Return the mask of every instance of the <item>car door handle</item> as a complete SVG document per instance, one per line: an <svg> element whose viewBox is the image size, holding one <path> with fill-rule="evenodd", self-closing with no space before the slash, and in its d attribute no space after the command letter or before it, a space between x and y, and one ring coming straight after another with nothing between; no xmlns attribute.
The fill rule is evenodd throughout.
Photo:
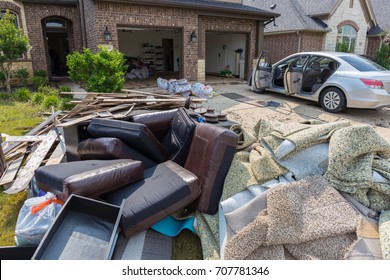
<svg viewBox="0 0 390 280"><path fill-rule="evenodd" d="M299 78L293 81L294 85L295 84L299 82L300 82L301 79Z"/></svg>

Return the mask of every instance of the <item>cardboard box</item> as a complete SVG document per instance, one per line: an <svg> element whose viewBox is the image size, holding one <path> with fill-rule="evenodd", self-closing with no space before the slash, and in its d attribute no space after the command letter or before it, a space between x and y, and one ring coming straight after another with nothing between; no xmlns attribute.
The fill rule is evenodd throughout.
<svg viewBox="0 0 390 280"><path fill-rule="evenodd" d="M104 260L111 259L118 236L119 232L119 222L121 217L123 204L118 206L72 194L63 207L41 242L32 258L32 259L49 260Z"/></svg>

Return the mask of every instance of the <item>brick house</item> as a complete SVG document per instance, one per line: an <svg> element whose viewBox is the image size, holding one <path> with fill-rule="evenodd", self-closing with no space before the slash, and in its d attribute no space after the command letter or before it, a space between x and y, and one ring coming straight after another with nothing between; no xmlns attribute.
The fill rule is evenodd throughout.
<svg viewBox="0 0 390 280"><path fill-rule="evenodd" d="M94 50L100 45L117 48L130 59L139 58L147 61L158 70L179 72L179 76L191 80L204 81L206 72L218 73L228 65L234 74L246 77L250 70L253 62L263 44L264 23L278 15L272 11L244 5L240 1L180 0L108 1L104 0L0 0L0 11L9 10L15 14L20 25L29 38L32 48L26 56L19 64L28 64L28 69L46 71L52 76L66 76L65 56L69 53L87 48Z"/></svg>
<svg viewBox="0 0 390 280"><path fill-rule="evenodd" d="M374 56L376 51L383 39L383 32L390 29L390 6L388 0L323 0L319 1L309 0L265 0L261 1L243 0L243 4L265 9L273 4L277 4L274 12L281 14L276 20L265 27L264 33L265 39L264 48L270 52L272 58L276 61L292 53L303 51L335 51L342 42L347 46L349 50L357 54L365 54L370 56Z"/></svg>

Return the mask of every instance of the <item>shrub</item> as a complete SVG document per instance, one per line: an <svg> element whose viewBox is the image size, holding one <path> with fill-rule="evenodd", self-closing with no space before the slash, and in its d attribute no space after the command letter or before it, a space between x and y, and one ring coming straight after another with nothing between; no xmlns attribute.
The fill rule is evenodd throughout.
<svg viewBox="0 0 390 280"><path fill-rule="evenodd" d="M72 91L71 87L67 86L60 86L59 91L60 92L72 92Z"/></svg>
<svg viewBox="0 0 390 280"><path fill-rule="evenodd" d="M37 70L36 72L35 70L33 76L36 77L47 77L47 72L44 70Z"/></svg>
<svg viewBox="0 0 390 280"><path fill-rule="evenodd" d="M390 48L388 44L383 43L379 49L377 50L375 58L375 62L387 69L390 69L390 60L389 56L390 52Z"/></svg>
<svg viewBox="0 0 390 280"><path fill-rule="evenodd" d="M9 93L5 92L0 92L0 100L6 100L10 99L11 95Z"/></svg>
<svg viewBox="0 0 390 280"><path fill-rule="evenodd" d="M60 103L60 109L64 111L68 111L73 109L74 108L76 104L75 104L69 102L73 100L73 99L69 97L64 97L66 98L61 98Z"/></svg>
<svg viewBox="0 0 390 280"><path fill-rule="evenodd" d="M103 47L99 47L99 52L93 53L88 49L84 49L83 53L75 52L67 56L67 65L69 69L68 73L69 73L71 79L87 89L87 91L100 92L119 92L122 88L125 80L124 77L127 71L127 66L125 63L124 55L117 50L110 51Z"/></svg>
<svg viewBox="0 0 390 280"><path fill-rule="evenodd" d="M42 105L47 109L53 107L57 107L59 105L60 101L58 96L54 95L49 95L44 98Z"/></svg>
<svg viewBox="0 0 390 280"><path fill-rule="evenodd" d="M18 101L24 102L29 101L31 97L31 93L29 89L25 88L19 88L15 90L13 95L15 100Z"/></svg>
<svg viewBox="0 0 390 280"><path fill-rule="evenodd" d="M58 95L58 90L55 88L48 85L43 85L45 86L42 86L38 88L38 92L41 93L46 96L53 95Z"/></svg>
<svg viewBox="0 0 390 280"><path fill-rule="evenodd" d="M37 92L38 93L34 93L32 96L32 102L35 104L42 104L44 99L45 99L45 95L41 93Z"/></svg>
<svg viewBox="0 0 390 280"><path fill-rule="evenodd" d="M32 78L32 82L35 88L38 89L43 86L44 86L48 85L48 81L49 82L47 77L35 76L33 77Z"/></svg>
<svg viewBox="0 0 390 280"><path fill-rule="evenodd" d="M0 70L0 82L3 87L5 86L5 76L4 72Z"/></svg>
<svg viewBox="0 0 390 280"><path fill-rule="evenodd" d="M25 87L27 86L27 82L29 74L28 70L26 68L22 68L18 70L15 73L15 78L16 76Z"/></svg>

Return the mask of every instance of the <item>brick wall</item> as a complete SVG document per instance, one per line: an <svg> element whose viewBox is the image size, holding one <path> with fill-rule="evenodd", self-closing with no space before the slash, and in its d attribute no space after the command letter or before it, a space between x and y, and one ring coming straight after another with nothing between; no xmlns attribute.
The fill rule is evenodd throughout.
<svg viewBox="0 0 390 280"><path fill-rule="evenodd" d="M295 33L288 33L284 34L279 34L269 35L265 34L264 39L264 49L268 51L271 56L272 62L276 62L285 57L298 51L298 47L299 41L298 35Z"/></svg>
<svg viewBox="0 0 390 280"><path fill-rule="evenodd" d="M200 16L202 24L202 34L197 35L201 37L201 41L202 45L201 47L200 58L205 58L206 54L206 47L205 32L210 31L216 31L234 33L242 33L246 34L247 38L247 50L246 61L245 66L246 64L245 74L250 73L252 68L251 61L255 55L256 51L257 25L255 20L249 20L234 18L225 18L213 16Z"/></svg>
<svg viewBox="0 0 390 280"><path fill-rule="evenodd" d="M13 62L12 67L12 71L16 71L23 68L27 69L27 70L29 74L28 83L29 81L30 83L33 72L32 61L30 60L23 60L19 61ZM21 82L18 78L14 77L12 77L10 82L11 82L12 85L16 85L21 84Z"/></svg>
<svg viewBox="0 0 390 280"><path fill-rule="evenodd" d="M325 33L311 32L304 32L302 33L301 44L301 51L321 51L322 49L324 38Z"/></svg>
<svg viewBox="0 0 390 280"><path fill-rule="evenodd" d="M68 33L70 52L77 50L81 50L82 46L80 27L79 9L75 6L67 6L43 4L25 3L25 10L28 33L29 33L30 45L32 46L31 53L33 69L34 71L39 70L44 70L49 72L48 58L47 57L46 43L43 32L42 20L48 17L60 17L66 19L70 25L68 29Z"/></svg>
<svg viewBox="0 0 390 280"><path fill-rule="evenodd" d="M107 26L112 35L112 43L115 48L118 48L118 40L117 25L125 26L159 28L164 28L181 29L183 41L182 48L182 53L185 54L183 58L183 67L182 76L189 80L193 81L197 79L198 64L198 43L190 43L189 38L192 31L198 29L198 17L195 11L175 8L166 8L150 6L135 5L120 3L96 2L95 18L96 34L94 37L96 44L105 44L103 37L103 32Z"/></svg>
<svg viewBox="0 0 390 280"><path fill-rule="evenodd" d="M92 50L92 51L96 51L97 49L98 42L97 41L97 32L95 23L96 21L96 10L94 1L90 0L84 0L80 2L84 5L82 8L83 12L84 10L85 24L86 46L88 48Z"/></svg>
<svg viewBox="0 0 390 280"><path fill-rule="evenodd" d="M368 37L367 46L365 54L366 55L370 57L375 58L377 50L379 49L380 45L380 38L378 37Z"/></svg>

